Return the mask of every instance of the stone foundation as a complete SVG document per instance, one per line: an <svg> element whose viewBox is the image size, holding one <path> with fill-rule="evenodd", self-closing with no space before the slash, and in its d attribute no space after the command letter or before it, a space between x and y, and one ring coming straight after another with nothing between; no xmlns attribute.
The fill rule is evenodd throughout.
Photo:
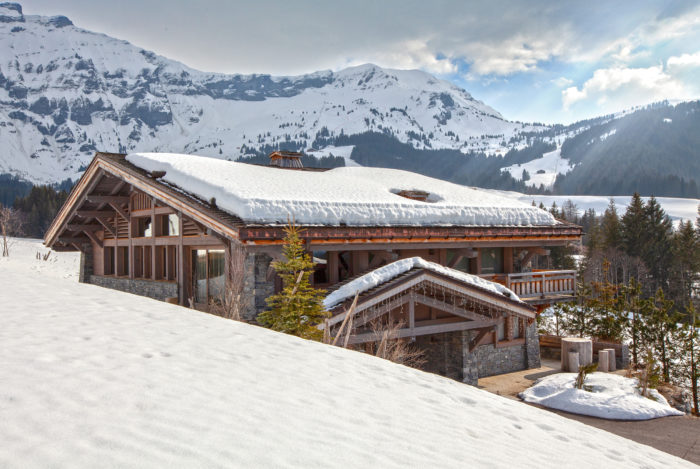
<svg viewBox="0 0 700 469"><path fill-rule="evenodd" d="M425 371L431 372L477 386L479 378L528 369L540 367L539 340L535 322L525 329L525 340L517 344L505 346L483 345L469 353L469 342L478 332L472 331L455 332L416 337L415 346L423 352L427 363L421 368Z"/></svg>
<svg viewBox="0 0 700 469"><path fill-rule="evenodd" d="M168 298L178 296L178 286L176 282L157 281L141 279L134 279L115 277L91 275L89 278L89 283L100 286L151 298L157 299L163 301Z"/></svg>
<svg viewBox="0 0 700 469"><path fill-rule="evenodd" d="M254 321L259 313L261 313L267 306L265 299L274 294L275 286L274 275L268 276L272 257L264 253L249 253L246 258L245 263L245 280L242 294L246 301L246 305L243 315L244 319L248 321Z"/></svg>

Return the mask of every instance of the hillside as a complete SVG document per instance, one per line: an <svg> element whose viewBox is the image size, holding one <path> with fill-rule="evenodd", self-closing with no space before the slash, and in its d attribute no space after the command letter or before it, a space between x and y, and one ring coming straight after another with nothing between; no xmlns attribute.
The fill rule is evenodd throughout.
<svg viewBox="0 0 700 469"><path fill-rule="evenodd" d="M46 261L35 259L35 251L44 251L38 241L17 240L9 258L0 258L0 282L14 286L0 290L3 326L0 330L0 415L0 467L172 467L533 467L694 467L691 463L589 426L457 382L359 353L308 341L161 302L76 282L77 256L55 253Z"/></svg>
<svg viewBox="0 0 700 469"><path fill-rule="evenodd" d="M277 148L308 149L317 138L374 131L383 132L418 148L448 148L463 151L499 151L503 142L523 131L534 131L541 127L510 122L462 89L423 72L384 69L368 64L335 72L325 71L290 78L265 75L230 75L201 72L123 41L79 28L67 18L23 15L20 4L6 3L0 6L0 135L6 150L0 156L0 173L10 173L34 182L54 182L77 178L96 150L120 152L147 151L194 153L231 159Z"/></svg>

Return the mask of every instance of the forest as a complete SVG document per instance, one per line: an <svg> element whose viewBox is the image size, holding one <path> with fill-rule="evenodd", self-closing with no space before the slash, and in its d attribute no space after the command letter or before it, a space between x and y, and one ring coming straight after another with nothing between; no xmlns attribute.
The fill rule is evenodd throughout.
<svg viewBox="0 0 700 469"><path fill-rule="evenodd" d="M558 304L540 317L541 331L561 335L591 337L608 341L630 343L633 369L644 369L657 382L672 383L692 389L694 410L698 412L698 378L697 359L700 348L698 333L700 317L697 313L700 302L700 207L695 225L690 221L682 222L676 228L653 196L645 204L636 192L625 213L619 214L613 200L601 217L591 210L581 213L570 200L561 207L552 206L549 211L557 217L583 226L585 231L583 256L578 259L579 280L576 303ZM556 252L558 267L570 267L576 264L572 260L573 249Z"/></svg>

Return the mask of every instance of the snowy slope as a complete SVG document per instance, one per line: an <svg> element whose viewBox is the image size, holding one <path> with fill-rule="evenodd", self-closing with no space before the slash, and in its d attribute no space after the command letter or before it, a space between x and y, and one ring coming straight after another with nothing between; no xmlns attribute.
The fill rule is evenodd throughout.
<svg viewBox="0 0 700 469"><path fill-rule="evenodd" d="M166 173L161 179L204 200L215 199L217 206L247 222L286 223L291 219L302 224L373 226L391 225L476 226L553 225L557 223L548 212L524 203L486 191L459 185L405 171L382 168L342 167L323 172L309 171L289 171L269 166L259 166L199 156L161 153L134 153L126 156L127 161L149 172L160 171ZM418 201L396 195L403 190L428 192L427 201Z"/></svg>
<svg viewBox="0 0 700 469"><path fill-rule="evenodd" d="M0 284L14 286L0 290L2 326L0 336L0 467L44 468L215 467L503 467L535 468L550 467L696 467L687 461L545 411L450 380L354 352L307 341L160 302L77 282L27 268L36 244L26 249L26 259L17 248L11 258L0 261Z"/></svg>
<svg viewBox="0 0 700 469"><path fill-rule="evenodd" d="M551 189L555 181L558 174L565 174L573 169L573 167L568 160L561 157L561 148L545 154L541 157L522 164L517 164L503 168L502 171L507 171L515 180L521 181L524 169L530 174L530 179L525 182L527 186L538 187L543 186L547 189Z"/></svg>
<svg viewBox="0 0 700 469"><path fill-rule="evenodd" d="M608 206L611 198L615 201L618 215L622 216L631 200L631 196L608 196L550 195L530 195L507 191L491 191L500 195L513 198L526 203L534 202L538 205L542 202L548 210L554 202L560 209L567 200L571 200L581 212L593 208L597 215L602 215ZM665 197L657 197L656 199L664 210L676 224L682 221L690 221L695 222L698 215L698 208L700 204L700 199ZM641 197L644 202L648 201L649 197Z"/></svg>
<svg viewBox="0 0 700 469"><path fill-rule="evenodd" d="M292 142L301 149L311 148L317 136L350 135L370 130L387 132L419 148L452 148L462 150L502 151L501 144L519 132L543 128L509 122L493 109L474 98L464 90L421 71L390 70L367 64L335 72L327 71L292 77L274 77L267 75L227 75L201 72L119 40L76 27L66 18L22 15L19 4L0 6L0 138L6 150L0 156L0 173L10 172L39 183L77 177L96 149L117 152L144 151L166 151L202 154L230 159L282 142Z"/></svg>

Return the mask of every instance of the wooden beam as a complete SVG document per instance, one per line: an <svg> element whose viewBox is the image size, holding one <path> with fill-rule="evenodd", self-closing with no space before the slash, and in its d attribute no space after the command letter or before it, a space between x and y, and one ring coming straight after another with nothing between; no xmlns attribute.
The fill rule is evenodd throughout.
<svg viewBox="0 0 700 469"><path fill-rule="evenodd" d="M74 214L82 218L110 217L114 215L114 212L110 210L79 210Z"/></svg>
<svg viewBox="0 0 700 469"><path fill-rule="evenodd" d="M99 224L68 224L65 228L66 230L75 231L98 231L103 229L103 226Z"/></svg>
<svg viewBox="0 0 700 469"><path fill-rule="evenodd" d="M184 268L185 263L184 260L185 253L183 241L183 216L181 212L178 212L178 232L177 255L177 276L179 299L180 305L186 305L186 293L185 289L186 283L185 279L186 279ZM227 258L227 264L229 261Z"/></svg>
<svg viewBox="0 0 700 469"><path fill-rule="evenodd" d="M106 217L98 216L100 217L94 217L100 224L116 238L117 237L117 233L115 227L111 226Z"/></svg>
<svg viewBox="0 0 700 469"><path fill-rule="evenodd" d="M466 321L453 323L439 324L431 326L416 327L415 329L405 328L398 330L396 336L397 339L450 332L486 328L497 326L497 320L489 320L487 321ZM351 336L349 343L354 344L379 341L381 337L381 333L370 332Z"/></svg>
<svg viewBox="0 0 700 469"><path fill-rule="evenodd" d="M415 299L413 294L409 294L409 309L408 313L409 317L409 329L411 332L411 338L415 340L415 335L412 333L415 329Z"/></svg>
<svg viewBox="0 0 700 469"><path fill-rule="evenodd" d="M107 195L89 195L85 198L88 202L95 203L118 204L125 204L129 202L129 196Z"/></svg>
<svg viewBox="0 0 700 469"><path fill-rule="evenodd" d="M450 304L437 299L425 296L426 295L416 294L415 297L417 302L433 308L436 308L442 311L469 319L476 320L486 319L487 317L465 309L461 307Z"/></svg>
<svg viewBox="0 0 700 469"><path fill-rule="evenodd" d="M488 328L479 329L477 335L469 342L468 349L470 353L478 346L481 342L493 329L492 327L486 327Z"/></svg>
<svg viewBox="0 0 700 469"><path fill-rule="evenodd" d="M356 311L355 314L360 317L354 321L354 327L358 328L367 324L381 316L406 303L409 301L409 295L407 294L399 297L383 305L379 308L363 314L362 311L368 311L367 309Z"/></svg>
<svg viewBox="0 0 700 469"><path fill-rule="evenodd" d="M103 244L101 240L97 237L93 231L85 230L83 231L86 235L87 235L89 239L101 248L103 247Z"/></svg>
<svg viewBox="0 0 700 469"><path fill-rule="evenodd" d="M83 243L87 241L87 239L80 237L59 237L58 240L60 243L69 245L75 243Z"/></svg>
<svg viewBox="0 0 700 469"><path fill-rule="evenodd" d="M126 221L129 222L129 216L127 212L116 202L108 202L111 207Z"/></svg>

